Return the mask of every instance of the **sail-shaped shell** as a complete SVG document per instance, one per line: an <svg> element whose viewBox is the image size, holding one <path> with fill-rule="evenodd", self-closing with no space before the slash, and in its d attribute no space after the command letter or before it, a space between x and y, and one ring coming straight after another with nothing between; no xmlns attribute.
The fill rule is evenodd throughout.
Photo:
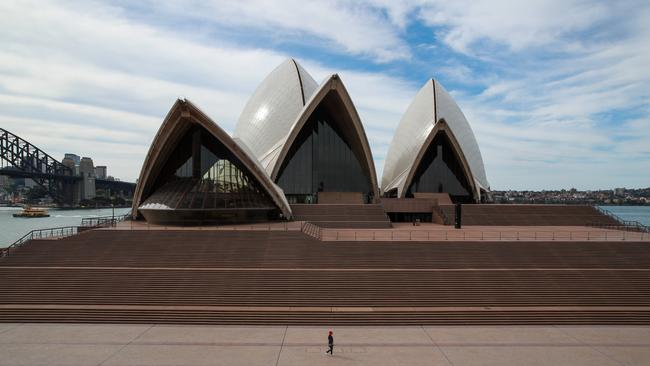
<svg viewBox="0 0 650 366"><path fill-rule="evenodd" d="M274 169L273 163L286 137L290 132L293 124L303 108L318 87L317 83L301 65L293 59L288 59L271 72L258 87L250 98L240 116L233 135L235 139L243 143L246 147L269 173Z"/></svg>
<svg viewBox="0 0 650 366"><path fill-rule="evenodd" d="M467 178L473 186L473 195L476 200L480 200L480 192L489 190L489 185L485 172L483 161L479 147L472 130L464 115L454 100L438 81L431 79L421 88L404 114L397 128L386 157L381 184L382 192L396 191L397 197L404 197L409 186L426 150L436 134L443 130L450 136L456 151L466 172Z"/></svg>
<svg viewBox="0 0 650 366"><path fill-rule="evenodd" d="M371 150L361 120L349 94L338 74L331 74L317 89L292 124L290 132L285 138L272 162L273 168L270 173L271 179L276 182L281 169L289 157L289 152L303 128L316 109L327 102L329 108L339 115L339 121L343 134L347 135L351 147L357 154L362 169L370 185L370 193L377 198L379 194L377 178Z"/></svg>
<svg viewBox="0 0 650 366"><path fill-rule="evenodd" d="M187 100L178 99L173 105L156 135L143 164L133 200L132 214L134 218L138 216L139 210L174 210L173 205L148 201L160 186L160 179L163 169L173 156L183 137L192 129L200 129L201 133L207 134L206 138L219 144L223 156L227 156L231 161L227 160L220 156L214 159L224 162L219 165L215 165L213 171L218 168L230 175L233 183L254 185L264 197L268 197L285 218L291 218L291 210L281 189L269 179L268 175L254 157L250 156L246 151L222 129L197 107ZM197 166L201 173L198 182L189 182L197 186L205 183L202 167ZM206 210L206 206L203 202L199 207L182 207L188 210ZM247 207L234 207L244 212ZM196 169L189 164L188 169ZM215 211L219 207L210 207ZM238 176L233 175L236 169Z"/></svg>

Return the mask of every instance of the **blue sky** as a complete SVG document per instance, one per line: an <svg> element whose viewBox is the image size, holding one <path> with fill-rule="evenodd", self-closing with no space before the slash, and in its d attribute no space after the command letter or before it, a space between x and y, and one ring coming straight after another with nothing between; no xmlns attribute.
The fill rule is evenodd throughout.
<svg viewBox="0 0 650 366"><path fill-rule="evenodd" d="M650 3L646 1L576 1L572 0L522 1L402 1L379 0L306 2L302 1L48 1L4 1L0 4L0 125L40 146L58 158L68 151L92 157L97 165L108 165L110 174L125 180L135 180L149 145L163 118L177 97L188 97L230 133L249 96L266 75L286 58L295 57L318 81L336 71L346 84L366 129L380 175L393 132L412 98L428 78L436 78L452 93L472 126L481 149L492 189L524 189L650 187Z"/></svg>

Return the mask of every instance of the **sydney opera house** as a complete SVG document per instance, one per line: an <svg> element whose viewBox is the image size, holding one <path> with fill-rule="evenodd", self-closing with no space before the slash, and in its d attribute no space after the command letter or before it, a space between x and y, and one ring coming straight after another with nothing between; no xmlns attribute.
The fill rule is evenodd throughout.
<svg viewBox="0 0 650 366"><path fill-rule="evenodd" d="M293 218L292 204L367 204L417 198L440 199L447 202L476 203L484 200L489 187L479 147L469 124L459 107L440 83L432 79L427 81L411 102L398 125L387 155L381 181L377 177L372 152L362 122L342 79L335 73L319 84L298 62L290 58L272 71L254 92L241 114L232 137L189 100L178 100L172 107L154 139L143 165L134 199L133 217L143 217L151 223L195 224L229 222L255 222Z"/></svg>
<svg viewBox="0 0 650 366"><path fill-rule="evenodd" d="M188 223L249 222L292 218L291 204L346 203L377 203L382 197L399 198L428 197L443 194L454 202L482 202L489 187L479 148L471 128L461 110L446 90L435 80L427 81L408 107L397 128L386 159L380 186L372 154L361 119L343 82L337 74L330 75L319 85L296 60L290 59L281 64L267 76L251 97L240 116L233 136L229 135L195 105L186 100L178 100L172 107L154 139L141 171L133 206L133 214L153 223Z"/></svg>
<svg viewBox="0 0 650 366"><path fill-rule="evenodd" d="M131 342L152 328L158 332L136 345L144 351L131 351L134 358L160 344L191 347L184 355L193 356L199 343L210 348L211 363L229 346L250 354L251 344L259 344L277 365L288 325L310 326L288 335L291 364L312 364L314 332L337 326L417 326L418 334L427 325L650 325L650 228L618 219L600 208L586 205L493 204L480 150L470 125L448 92L435 80L427 80L404 111L386 155L381 180L377 176L371 148L351 95L338 75L331 75L319 84L295 60L287 60L266 77L245 105L232 136L190 101L176 100L155 136L142 167L129 219L111 217L84 219L88 225L33 231L8 248L0 250L0 323L111 323L100 331L114 337L113 324L143 325L142 331L123 332ZM156 328L157 324L225 325L273 325L273 329L251 328L234 332L233 341L219 340L206 328L194 333L178 328ZM349 328L345 342L356 346L377 338L385 349L387 333ZM171 334L170 342L148 344L163 334ZM429 335L414 354L431 347ZM283 343L257 343L270 337ZM554 364L572 364L570 357ZM373 357L373 365L388 353ZM61 237L53 241L55 229Z"/></svg>

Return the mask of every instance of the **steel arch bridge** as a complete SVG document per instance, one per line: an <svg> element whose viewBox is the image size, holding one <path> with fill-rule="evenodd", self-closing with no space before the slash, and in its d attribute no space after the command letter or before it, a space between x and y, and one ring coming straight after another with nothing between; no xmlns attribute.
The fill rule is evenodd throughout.
<svg viewBox="0 0 650 366"><path fill-rule="evenodd" d="M24 178L29 178L33 180L39 185L46 189L51 197L59 204L63 205L72 203L72 197L74 184L82 178L75 175L73 171L42 150L27 141L12 133L0 127L0 161L4 163L0 170L0 175L6 175L11 177Z"/></svg>

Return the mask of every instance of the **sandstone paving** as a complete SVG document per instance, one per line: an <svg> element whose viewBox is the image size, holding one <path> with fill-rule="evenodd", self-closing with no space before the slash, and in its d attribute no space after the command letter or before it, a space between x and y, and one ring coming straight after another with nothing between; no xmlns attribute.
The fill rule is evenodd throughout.
<svg viewBox="0 0 650 366"><path fill-rule="evenodd" d="M480 346L487 345L536 345L540 344L547 345L559 344L563 345L570 344L579 344L579 341L554 326L541 326L537 327L517 326L449 326L427 327L423 327L435 343L441 346L446 345L450 346L462 344L467 345L468 339L472 341L474 345Z"/></svg>
<svg viewBox="0 0 650 366"><path fill-rule="evenodd" d="M54 327L50 325L32 324L23 324L0 334L0 343L21 343L25 344L32 343L45 344L49 343L58 344L76 344L81 343L94 344L98 343L107 344L120 344L133 339L151 327L147 325L98 325L76 324L61 324Z"/></svg>
<svg viewBox="0 0 650 366"><path fill-rule="evenodd" d="M63 344L49 343L45 344L23 343L18 343L10 344L2 343L0 346L0 365L22 365L26 366L41 365L55 366L62 365L68 366L85 365L99 365L121 349L124 346L117 344Z"/></svg>
<svg viewBox="0 0 650 366"><path fill-rule="evenodd" d="M558 326L557 329L561 330L567 334L582 342L592 344L638 344L650 348L650 327L640 326L629 326L610 325L606 326Z"/></svg>
<svg viewBox="0 0 650 366"><path fill-rule="evenodd" d="M171 326L157 325L150 329L140 337L132 344L161 344L180 345L189 344L198 345L247 344L273 345L280 346L286 327L282 326L222 326L218 327L204 326Z"/></svg>
<svg viewBox="0 0 650 366"><path fill-rule="evenodd" d="M650 327L644 326L388 326L194 326L143 325L49 324L12 324L13 328L5 328L0 346L0 365L283 365L287 366L304 365L598 365L650 365ZM328 330L333 330L335 337L334 356L325 355Z"/></svg>
<svg viewBox="0 0 650 366"><path fill-rule="evenodd" d="M622 346L597 346L593 348L623 365L637 365L641 366L650 364L650 346Z"/></svg>
<svg viewBox="0 0 650 366"><path fill-rule="evenodd" d="M529 366L544 365L598 366L617 366L622 364L588 346L555 346L465 346L441 347L442 352L447 356L453 365L476 366L518 366L525 365Z"/></svg>
<svg viewBox="0 0 650 366"><path fill-rule="evenodd" d="M155 366L182 365L201 366L205 365L242 366L275 365L280 346L248 346L244 345L218 346L192 345L128 345L102 365L110 366L127 365Z"/></svg>

